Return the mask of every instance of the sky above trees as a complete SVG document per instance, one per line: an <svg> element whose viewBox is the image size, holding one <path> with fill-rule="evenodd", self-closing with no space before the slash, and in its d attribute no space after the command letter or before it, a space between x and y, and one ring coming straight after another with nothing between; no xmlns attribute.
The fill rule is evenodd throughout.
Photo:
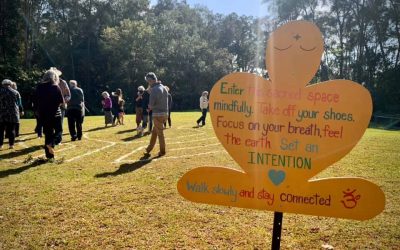
<svg viewBox="0 0 400 250"><path fill-rule="evenodd" d="M245 15L259 17L266 16L268 13L268 4L262 4L262 0L187 0L187 3L192 6L201 5L199 6L204 6L208 8L215 13L227 15L231 13L236 13L239 15ZM157 0L151 0L151 4L154 5L157 3Z"/></svg>

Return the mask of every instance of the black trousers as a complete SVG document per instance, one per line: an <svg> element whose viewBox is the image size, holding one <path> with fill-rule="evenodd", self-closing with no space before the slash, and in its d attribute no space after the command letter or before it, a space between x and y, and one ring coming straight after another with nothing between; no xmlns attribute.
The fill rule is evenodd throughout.
<svg viewBox="0 0 400 250"><path fill-rule="evenodd" d="M144 129L147 128L147 124L149 123L149 131L152 131L153 123L152 115L152 111L148 112L147 114L147 112L143 114L143 124L142 126Z"/></svg>
<svg viewBox="0 0 400 250"><path fill-rule="evenodd" d="M200 124L201 121L203 126L205 125L205 122L207 114L207 109L202 109L202 116L197 120L197 124Z"/></svg>
<svg viewBox="0 0 400 250"><path fill-rule="evenodd" d="M82 126L83 120L82 111L77 109L71 109L67 111L68 126L72 141L73 139L74 141L77 137L80 140L82 136Z"/></svg>
<svg viewBox="0 0 400 250"><path fill-rule="evenodd" d="M66 110L65 109L61 109L61 119L57 119L57 120L59 123L59 124L55 126L56 129L55 134L55 145L57 145L62 142L63 128L63 118L64 120Z"/></svg>
<svg viewBox="0 0 400 250"><path fill-rule="evenodd" d="M58 135L63 132L62 131L62 118L61 116L57 116L55 117L44 119L42 119L41 122L43 126L43 130L45 137L45 145L49 145L52 147L59 143L59 139Z"/></svg>
<svg viewBox="0 0 400 250"><path fill-rule="evenodd" d="M17 123L5 122L0 122L0 145L3 145L4 141L4 136L6 132L7 135L9 140L9 144L10 146L14 145L15 139L15 124Z"/></svg>
<svg viewBox="0 0 400 250"><path fill-rule="evenodd" d="M164 122L164 127L166 127L167 123L168 120L168 124L170 128L171 126L171 110L169 110L168 113L168 117L166 122Z"/></svg>

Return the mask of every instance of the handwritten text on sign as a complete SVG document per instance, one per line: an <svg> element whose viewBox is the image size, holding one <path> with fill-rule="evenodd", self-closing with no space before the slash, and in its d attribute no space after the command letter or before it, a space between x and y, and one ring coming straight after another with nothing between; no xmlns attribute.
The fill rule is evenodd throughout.
<svg viewBox="0 0 400 250"><path fill-rule="evenodd" d="M178 190L182 196L193 201L205 203L267 210L356 219L362 220L372 218L384 209L384 195L380 188L366 180L358 178L332 178L308 181L314 176L346 155L359 141L368 125L372 110L372 104L369 92L359 84L346 80L335 80L307 86L318 68L323 49L322 37L317 27L305 21L296 21L283 26L272 34L268 43L266 58L270 81L250 73L233 73L222 78L213 87L210 98L210 109L212 124L219 140L231 156L245 172L222 167L202 167L191 170L182 177L178 183Z"/></svg>

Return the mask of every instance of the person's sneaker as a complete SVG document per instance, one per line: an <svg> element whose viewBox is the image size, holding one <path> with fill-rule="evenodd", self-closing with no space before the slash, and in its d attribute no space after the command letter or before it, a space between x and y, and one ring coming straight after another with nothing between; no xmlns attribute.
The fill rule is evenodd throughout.
<svg viewBox="0 0 400 250"><path fill-rule="evenodd" d="M159 152L158 155L158 157L161 157L165 155L167 153L165 152Z"/></svg>
<svg viewBox="0 0 400 250"><path fill-rule="evenodd" d="M76 141L77 137L73 137L72 136L71 141Z"/></svg>

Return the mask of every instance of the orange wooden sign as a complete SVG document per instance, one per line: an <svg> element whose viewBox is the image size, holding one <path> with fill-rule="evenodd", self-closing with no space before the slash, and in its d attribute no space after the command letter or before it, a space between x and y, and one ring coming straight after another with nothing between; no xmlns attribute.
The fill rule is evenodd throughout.
<svg viewBox="0 0 400 250"><path fill-rule="evenodd" d="M307 85L314 76L319 66L323 50L323 40L320 31L314 24L304 21L295 21L284 25L272 33L268 42L266 58L270 80L248 73L232 73L219 80L212 89L210 96L210 109L212 125L219 140L233 159L240 165L244 172L224 167L199 167L188 172L178 181L178 191L184 198L195 202L256 209L363 220L374 217L384 209L385 203L384 193L378 186L362 178L345 177L341 178L310 179L349 153L363 135L369 123L372 111L372 103L370 93L359 84L348 80L334 80L311 85Z"/></svg>

